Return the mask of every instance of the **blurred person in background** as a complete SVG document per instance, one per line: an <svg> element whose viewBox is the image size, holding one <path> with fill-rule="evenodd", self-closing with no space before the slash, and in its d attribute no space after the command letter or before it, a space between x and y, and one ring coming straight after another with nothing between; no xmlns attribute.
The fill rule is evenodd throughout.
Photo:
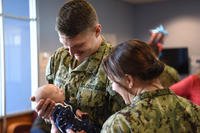
<svg viewBox="0 0 200 133"><path fill-rule="evenodd" d="M162 56L162 52L164 43L165 36L169 34L168 33L161 24L160 26L155 28L155 29L150 30L151 33L150 38L148 42L148 43L155 53L158 58ZM159 78L161 83L164 87L168 87L167 88L180 80L179 74L178 73L176 69L166 64L165 63L165 68L163 72L160 76Z"/></svg>
<svg viewBox="0 0 200 133"><path fill-rule="evenodd" d="M178 95L188 99L193 102L193 103L199 105L200 107L200 70L198 70L198 72L194 74L192 74L187 77L176 83L169 87L173 91Z"/></svg>

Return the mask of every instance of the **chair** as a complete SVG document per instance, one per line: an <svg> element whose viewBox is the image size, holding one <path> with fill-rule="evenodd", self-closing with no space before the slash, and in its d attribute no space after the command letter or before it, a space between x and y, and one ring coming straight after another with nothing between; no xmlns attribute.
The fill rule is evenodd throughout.
<svg viewBox="0 0 200 133"><path fill-rule="evenodd" d="M13 124L9 125L8 129L8 133L30 133L30 129L32 125L32 123L30 122L14 122L16 123L11 123Z"/></svg>

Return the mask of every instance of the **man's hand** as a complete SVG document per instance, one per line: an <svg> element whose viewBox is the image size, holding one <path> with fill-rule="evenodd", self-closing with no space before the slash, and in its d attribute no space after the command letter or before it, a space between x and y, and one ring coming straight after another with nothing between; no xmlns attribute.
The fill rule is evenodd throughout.
<svg viewBox="0 0 200 133"><path fill-rule="evenodd" d="M75 113L76 113L76 114L79 118L83 118L89 115L87 114L89 113L83 112L81 110L77 109Z"/></svg>
<svg viewBox="0 0 200 133"><path fill-rule="evenodd" d="M67 128L66 133L87 133L83 130L75 132L73 130L69 129L68 130Z"/></svg>
<svg viewBox="0 0 200 133"><path fill-rule="evenodd" d="M36 109L35 110L38 114L38 116L43 118L46 119L44 118L49 118L55 106L55 102L52 100L48 98L47 99L43 99L39 100L39 101L36 105ZM33 96L29 99L33 102L35 101L35 97Z"/></svg>
<svg viewBox="0 0 200 133"><path fill-rule="evenodd" d="M59 131L56 126L52 118L53 117L50 117L51 125L52 123L51 128L51 133L59 133Z"/></svg>

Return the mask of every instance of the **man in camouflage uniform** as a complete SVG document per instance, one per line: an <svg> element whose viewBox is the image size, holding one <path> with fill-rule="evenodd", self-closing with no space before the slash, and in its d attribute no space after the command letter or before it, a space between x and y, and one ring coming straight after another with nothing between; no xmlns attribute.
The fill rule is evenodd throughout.
<svg viewBox="0 0 200 133"><path fill-rule="evenodd" d="M125 104L121 97L110 89L111 87L108 79L102 67L102 61L104 57L110 53L111 49L111 45L106 43L101 35L101 26L98 22L97 16L94 8L90 4L83 0L72 0L63 5L58 15L56 28L58 33L60 42L63 44L63 47L59 48L51 57L47 66L46 77L49 83L54 84L65 91L65 98L71 103L74 108L78 108L82 111L88 113L88 116L93 123L95 123L98 128L101 128L104 121L113 113L117 111L122 108ZM48 118L54 106L54 102L49 99L41 101L36 107L36 110L41 117ZM39 123L40 120L36 120L34 127L38 126L42 128ZM34 128L32 128L32 132L34 132ZM34 100L33 96L32 98L33 102Z"/></svg>
<svg viewBox="0 0 200 133"><path fill-rule="evenodd" d="M181 80L180 79L178 72L177 71L177 70L170 66L166 64L165 63L165 68L162 74L161 74L159 78L162 85L167 88L174 84L175 83L176 83Z"/></svg>
<svg viewBox="0 0 200 133"><path fill-rule="evenodd" d="M102 41L101 45L96 53L90 56L87 60L83 61L80 65L74 68L73 65L77 63L77 59L71 57L65 48L59 48L51 58L49 63L47 67L47 80L51 82L57 86L65 90L65 96L73 106L75 108L80 108L81 111L88 113L91 120L97 124L103 125L102 124L111 113L112 110L113 114L116 111L121 108L117 109L114 101L114 95L112 96L108 93L106 89L110 89L110 84L108 79L102 67L102 60L110 51L112 47L108 44ZM56 64L61 64L57 67Z"/></svg>

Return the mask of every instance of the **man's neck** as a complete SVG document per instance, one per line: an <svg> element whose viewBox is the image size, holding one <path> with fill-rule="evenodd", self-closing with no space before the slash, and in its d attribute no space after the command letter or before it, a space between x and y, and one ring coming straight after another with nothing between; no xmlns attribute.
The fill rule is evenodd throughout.
<svg viewBox="0 0 200 133"><path fill-rule="evenodd" d="M103 41L103 39L101 35L99 35L99 37L97 39L96 44L92 53L93 53L97 52L100 46Z"/></svg>
<svg viewBox="0 0 200 133"><path fill-rule="evenodd" d="M102 42L103 42L103 39L101 35L97 38L97 40L92 50L91 49L91 53L90 56L97 52L99 48L100 47ZM87 57L83 58L85 59L78 60L78 61L77 65L81 64L81 63L89 58L89 56Z"/></svg>

